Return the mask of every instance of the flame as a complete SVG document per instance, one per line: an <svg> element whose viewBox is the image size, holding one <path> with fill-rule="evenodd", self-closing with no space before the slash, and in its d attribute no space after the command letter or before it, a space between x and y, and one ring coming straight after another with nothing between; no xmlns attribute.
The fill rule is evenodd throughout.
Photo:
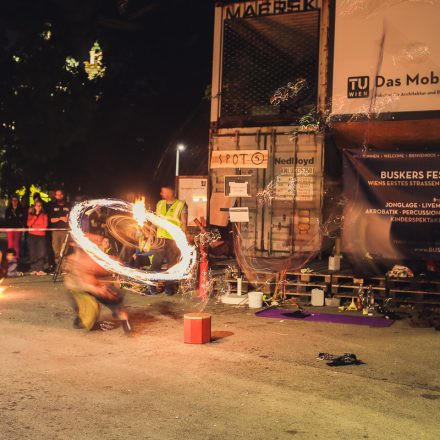
<svg viewBox="0 0 440 440"><path fill-rule="evenodd" d="M145 199L146 198L142 197L134 201L132 210L133 212L133 218L138 222L139 226L143 227L143 224L147 221L146 216L145 203Z"/></svg>
<svg viewBox="0 0 440 440"><path fill-rule="evenodd" d="M4 296L4 291L7 289L4 287L0 286L0 298L2 296ZM0 285L3 283L4 279L3 277L1 280L0 278Z"/></svg>
<svg viewBox="0 0 440 440"><path fill-rule="evenodd" d="M177 226L171 223L149 211L145 211L144 202L129 203L121 200L103 199L97 199L76 204L71 211L69 223L71 229L70 234L77 244L95 261L102 267L107 270L142 283L149 284L153 281L176 280L183 279L188 277L196 260L196 255L195 248L188 243L185 233ZM97 245L90 240L81 229L81 219L85 212L90 209L94 209L100 206L105 207L139 216L138 222L143 222L148 221L170 233L181 253L181 257L179 262L167 270L162 272L148 272L128 267L113 259L102 251Z"/></svg>

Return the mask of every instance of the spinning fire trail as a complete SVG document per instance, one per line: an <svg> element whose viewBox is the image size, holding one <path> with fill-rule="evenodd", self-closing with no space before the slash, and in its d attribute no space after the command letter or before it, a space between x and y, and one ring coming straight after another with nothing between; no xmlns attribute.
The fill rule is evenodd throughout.
<svg viewBox="0 0 440 440"><path fill-rule="evenodd" d="M97 200L86 201L75 205L70 214L70 220L71 236L80 247L97 263L106 270L141 283L150 284L155 281L179 280L188 277L192 268L196 261L196 252L194 247L189 244L183 231L177 226L156 215L153 213L145 210L143 201L132 203L119 200L105 199L95 199ZM181 253L181 257L179 262L165 271L160 272L144 271L128 267L113 259L102 251L99 247L88 238L81 228L81 220L86 211L92 210L101 207L105 207L115 211L120 211L126 214L132 215L141 227L147 222L151 222L155 226L160 227L168 231L174 239L177 246Z"/></svg>

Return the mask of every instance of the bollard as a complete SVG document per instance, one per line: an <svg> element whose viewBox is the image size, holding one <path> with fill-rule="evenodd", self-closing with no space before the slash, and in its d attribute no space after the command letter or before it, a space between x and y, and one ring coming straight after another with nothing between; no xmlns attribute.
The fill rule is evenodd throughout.
<svg viewBox="0 0 440 440"><path fill-rule="evenodd" d="M189 313L184 315L184 342L190 344L203 344L211 341L211 315L207 313Z"/></svg>

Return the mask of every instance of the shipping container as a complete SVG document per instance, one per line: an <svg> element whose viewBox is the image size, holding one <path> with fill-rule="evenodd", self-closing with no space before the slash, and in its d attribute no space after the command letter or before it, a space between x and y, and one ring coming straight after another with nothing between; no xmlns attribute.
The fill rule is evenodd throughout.
<svg viewBox="0 0 440 440"><path fill-rule="evenodd" d="M256 255L289 255L299 251L306 252L320 251L320 227L323 199L323 182L324 136L298 125L325 101L327 92L327 63L320 63L320 54L327 50L328 38L320 38L320 33L328 31L329 7L323 12L321 0L303 1L270 1L218 2L215 11L210 146L210 224L226 225L228 218L228 208L235 205L249 209L249 222L239 222L243 243L254 250Z"/></svg>
<svg viewBox="0 0 440 440"><path fill-rule="evenodd" d="M323 186L323 135L313 133L298 133L291 127L249 128L237 129L221 129L211 136L212 147L211 190L210 218L212 224L225 225L215 220L222 209L228 208L233 204L249 208L249 222L240 223L242 238L248 244L253 243L253 248L257 255L285 255L300 251L305 252L319 252L321 239L320 232ZM244 182L248 186L244 193L238 188L231 190L225 186L226 182ZM247 160L246 157L258 157L258 152L265 158L264 162Z"/></svg>
<svg viewBox="0 0 440 440"><path fill-rule="evenodd" d="M347 166L342 167L343 151L358 150L359 154L381 150L401 150L409 154L430 151L440 153L440 49L437 23L440 12L439 2L417 1L381 2L370 0L359 2L343 0L301 0L295 1L257 0L218 3L215 10L210 142L210 218L213 224L226 224L228 208L235 205L249 208L249 222L240 223L241 234L247 245L252 242L256 254L269 255L291 254L300 251L315 252L323 248L321 235L329 218L334 232L326 235L330 242L339 234L343 215L347 224L353 221L351 206L358 203L337 192L342 188L357 184L359 172L354 174L355 182L347 178ZM373 248L366 251L360 247L359 252L375 254ZM272 199L261 202L262 194ZM345 213L336 212L345 206Z"/></svg>
<svg viewBox="0 0 440 440"><path fill-rule="evenodd" d="M211 114L211 122L222 128L228 127L292 125L311 110L316 108L319 99L326 96L327 80L327 63L320 64L321 53L327 49L327 37L320 39L320 33L324 32L323 23L328 27L329 19L328 6L325 11L321 11L321 0L296 1L261 0L257 1L218 3L215 10ZM277 90L286 88L288 84L297 85L294 95L276 105L271 104L271 98Z"/></svg>

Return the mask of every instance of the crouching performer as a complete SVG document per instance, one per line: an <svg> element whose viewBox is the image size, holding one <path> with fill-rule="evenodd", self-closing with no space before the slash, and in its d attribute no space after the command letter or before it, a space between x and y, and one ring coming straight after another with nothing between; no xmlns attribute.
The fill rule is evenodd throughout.
<svg viewBox="0 0 440 440"><path fill-rule="evenodd" d="M100 304L105 305L110 309L114 318L118 318L121 321L124 332L129 335L133 331L128 320L128 315L123 306L123 292L115 286L116 281L111 278L111 274L100 266L79 247L75 244L73 253L67 258L65 284L69 291L71 303L75 313L74 327L89 330L97 328L97 324L100 312Z"/></svg>

